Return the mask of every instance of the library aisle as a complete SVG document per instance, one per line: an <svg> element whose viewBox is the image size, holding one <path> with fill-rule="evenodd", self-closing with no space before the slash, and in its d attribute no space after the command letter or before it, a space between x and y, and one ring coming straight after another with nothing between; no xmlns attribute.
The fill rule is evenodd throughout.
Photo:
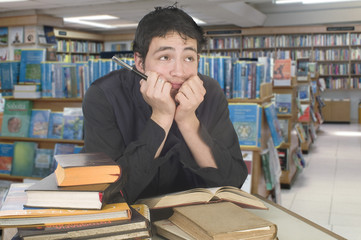
<svg viewBox="0 0 361 240"><path fill-rule="evenodd" d="M306 166L303 170L297 177L290 189L282 189L282 201L281 205L314 222L350 240L361 240L361 227L360 229L361 218L361 124L322 124L315 141L308 154L304 154L306 162Z"/></svg>

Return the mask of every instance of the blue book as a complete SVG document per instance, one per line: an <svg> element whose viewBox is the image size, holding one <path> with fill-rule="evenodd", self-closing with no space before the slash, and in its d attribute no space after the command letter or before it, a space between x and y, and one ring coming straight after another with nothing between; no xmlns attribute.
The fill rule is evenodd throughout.
<svg viewBox="0 0 361 240"><path fill-rule="evenodd" d="M22 49L21 53L20 68L19 83L35 83L40 84L41 82L41 62L45 61L45 49Z"/></svg>
<svg viewBox="0 0 361 240"><path fill-rule="evenodd" d="M58 62L54 62L49 61L45 62L42 62L41 65L41 87L42 97L45 98L50 97L54 97L53 94L53 87L55 70L55 65L60 63Z"/></svg>
<svg viewBox="0 0 361 240"><path fill-rule="evenodd" d="M0 62L0 70L1 88L2 92L1 93L3 97L8 97L13 96L13 92L14 86L18 83L19 77L19 72L20 62L18 61L2 61L4 62Z"/></svg>
<svg viewBox="0 0 361 240"><path fill-rule="evenodd" d="M47 138L48 134L48 130L50 114L51 110L49 109L33 109L31 115L29 131L29 135L27 135L31 138Z"/></svg>
<svg viewBox="0 0 361 240"><path fill-rule="evenodd" d="M225 56L224 59L224 81L225 85L224 89L227 100L228 99L232 98L232 63L232 59L229 55L229 57Z"/></svg>
<svg viewBox="0 0 361 240"><path fill-rule="evenodd" d="M38 148L36 151L35 157L33 165L33 170L32 177L44 178L50 174L51 174L52 170L54 150L52 149L47 149Z"/></svg>
<svg viewBox="0 0 361 240"><path fill-rule="evenodd" d="M261 130L262 112L262 108L258 104L254 103L229 103L229 109L230 119L233 125L238 137L239 143L242 146L246 146L261 147Z"/></svg>
<svg viewBox="0 0 361 240"><path fill-rule="evenodd" d="M10 174L11 170L12 163L13 159L14 149L14 145L11 143L7 143L3 142L5 143L0 143L0 173L3 174Z"/></svg>
<svg viewBox="0 0 361 240"><path fill-rule="evenodd" d="M50 26L44 26L44 32L46 40L47 43L50 44L56 44L56 38L54 32L54 27Z"/></svg>
<svg viewBox="0 0 361 240"><path fill-rule="evenodd" d="M63 125L63 112L51 112L49 117L49 121L48 134L47 138L54 139L62 139Z"/></svg>
<svg viewBox="0 0 361 240"><path fill-rule="evenodd" d="M64 90L64 94L66 98L76 98L78 94L77 93L78 90L77 85L76 66L74 65L63 65L62 68L62 78Z"/></svg>
<svg viewBox="0 0 361 240"><path fill-rule="evenodd" d="M274 104L272 103L270 103L266 105L265 104L264 109L267 121L270 131L272 139L276 148L277 148L281 145L284 140L283 140L281 127L278 120L277 115Z"/></svg>
<svg viewBox="0 0 361 240"><path fill-rule="evenodd" d="M83 119L82 108L69 108L65 107L63 115L64 119L63 132L63 139L80 140L84 139L83 138Z"/></svg>
<svg viewBox="0 0 361 240"><path fill-rule="evenodd" d="M260 88L262 81L263 83L264 77L264 65L259 63L257 63L256 70L257 74L256 72L256 92L255 96L256 98L260 98Z"/></svg>
<svg viewBox="0 0 361 240"><path fill-rule="evenodd" d="M277 93L279 94L275 94L275 105L276 113L279 114L291 114L292 104L292 94L283 94Z"/></svg>

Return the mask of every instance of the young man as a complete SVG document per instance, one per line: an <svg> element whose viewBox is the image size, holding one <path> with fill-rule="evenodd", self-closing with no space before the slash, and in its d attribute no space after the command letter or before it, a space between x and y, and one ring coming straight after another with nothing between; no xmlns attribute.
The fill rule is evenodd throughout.
<svg viewBox="0 0 361 240"><path fill-rule="evenodd" d="M142 79L131 71L124 69L112 72L94 82L87 91L83 103L83 112L85 121L84 152L105 152L119 163L124 171L121 180L117 183L127 202L132 203L138 199L198 187L212 187L226 185L241 187L247 175L247 169L242 157L237 137L229 117L228 104L223 92L215 79L197 74L199 53L205 41L200 27L183 11L175 7L159 8L148 14L141 20L136 31L133 48L136 69L148 75L147 80Z"/></svg>

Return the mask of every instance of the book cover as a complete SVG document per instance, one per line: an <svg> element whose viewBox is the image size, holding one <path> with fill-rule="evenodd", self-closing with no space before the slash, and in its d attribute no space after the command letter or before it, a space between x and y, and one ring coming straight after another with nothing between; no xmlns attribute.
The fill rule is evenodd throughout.
<svg viewBox="0 0 361 240"><path fill-rule="evenodd" d="M14 152L14 144L10 143L0 142L0 173L3 174L9 174L11 173L11 169Z"/></svg>
<svg viewBox="0 0 361 240"><path fill-rule="evenodd" d="M83 224L85 223L73 224L56 224L51 226L39 227L33 228L35 227L19 228L18 230L18 234L23 240L39 237L46 237L48 240L55 239L60 236L67 239L80 238L96 238L104 236L103 234L109 234L116 235L120 239L139 239L147 238L151 237L149 220L136 210L137 206L132 205L130 206L131 216L132 216L131 220L105 221L95 223L91 223ZM141 232L146 232L146 234L141 235Z"/></svg>
<svg viewBox="0 0 361 240"><path fill-rule="evenodd" d="M278 93L273 95L275 95L275 105L276 113L279 114L291 114L292 106L292 94L282 94Z"/></svg>
<svg viewBox="0 0 361 240"><path fill-rule="evenodd" d="M54 150L52 149L37 148L36 150L34 162L33 166L33 170L32 177L43 178L49 175L52 171L52 165L54 153Z"/></svg>
<svg viewBox="0 0 361 240"><path fill-rule="evenodd" d="M21 59L21 49L14 49L14 61L20 61Z"/></svg>
<svg viewBox="0 0 361 240"><path fill-rule="evenodd" d="M309 69L309 58L298 58L297 61L297 80L300 81L307 81L308 77Z"/></svg>
<svg viewBox="0 0 361 240"><path fill-rule="evenodd" d="M290 122L289 119L279 119L279 123L282 137L283 137L285 143L287 143L289 140L289 135L291 127L289 126Z"/></svg>
<svg viewBox="0 0 361 240"><path fill-rule="evenodd" d="M32 138L47 138L48 134L49 119L50 117L51 110L49 109L33 109L31 114L29 132L29 137Z"/></svg>
<svg viewBox="0 0 361 240"><path fill-rule="evenodd" d="M56 155L54 157L57 163L57 167L55 171L58 186L66 186L83 185L105 183L112 183L118 180L121 176L121 169L119 165L112 159L104 153L80 153L76 154L72 154Z"/></svg>
<svg viewBox="0 0 361 240"><path fill-rule="evenodd" d="M273 170L271 166L270 159L270 154L269 149L265 149L261 152L261 156L262 170L263 174L266 185L266 189L268 190L272 190L274 188L275 184L274 174L272 172Z"/></svg>
<svg viewBox="0 0 361 240"><path fill-rule="evenodd" d="M248 103L250 104L244 103L229 103L229 111L230 119L233 125L238 137L239 143L242 146L253 146L260 147L261 130L262 108L258 104Z"/></svg>
<svg viewBox="0 0 361 240"><path fill-rule="evenodd" d="M167 239L178 240L197 240L191 236L169 220L170 219L162 219L164 220L160 220L153 222L154 227L155 226L157 234Z"/></svg>
<svg viewBox="0 0 361 240"><path fill-rule="evenodd" d="M46 60L45 59L45 49L22 49L21 54L20 66L20 70L19 83L36 83L40 84L41 82L41 62Z"/></svg>
<svg viewBox="0 0 361 240"><path fill-rule="evenodd" d="M56 44L56 38L54 32L54 27L50 26L44 26L44 32L46 40L47 43L50 44Z"/></svg>
<svg viewBox="0 0 361 240"><path fill-rule="evenodd" d="M11 171L11 175L15 176L28 177L32 177L34 161L37 147L37 143L33 142L27 142L15 141L14 144L14 154Z"/></svg>
<svg viewBox="0 0 361 240"><path fill-rule="evenodd" d="M37 31L36 26L31 26L27 25L25 26L24 27L24 42L27 43L35 43L36 41Z"/></svg>
<svg viewBox="0 0 361 240"><path fill-rule="evenodd" d="M86 210L72 209L34 208L25 208L24 205L26 202L27 196L25 190L35 183L13 183L10 187L9 191L1 208L0 215L0 227L12 227L29 226L33 227L40 226L47 226L57 224L66 224L98 222L130 219L131 218L129 205L124 202L105 205L101 210Z"/></svg>
<svg viewBox="0 0 361 240"><path fill-rule="evenodd" d="M273 76L273 85L276 86L291 86L291 59L277 59L274 61Z"/></svg>
<svg viewBox="0 0 361 240"><path fill-rule="evenodd" d="M24 43L24 27L22 26L14 26L16 27L11 27L9 28L10 36L10 43L13 44L19 44Z"/></svg>
<svg viewBox="0 0 361 240"><path fill-rule="evenodd" d="M64 121L63 130L63 139L82 140L83 138L83 119L82 108L73 108L65 107L63 113L63 123Z"/></svg>
<svg viewBox="0 0 361 240"><path fill-rule="evenodd" d="M62 68L62 73L63 71L62 77L63 75L63 81L65 85L64 91L65 97L70 98L76 98L78 95L77 90L78 92L77 85L77 79L76 66L74 65L63 65Z"/></svg>
<svg viewBox="0 0 361 240"><path fill-rule="evenodd" d="M18 100L6 99L4 108L4 112L2 126L2 136L19 137L26 137L28 136L31 114L32 106L32 102L28 100Z"/></svg>
<svg viewBox="0 0 361 240"><path fill-rule="evenodd" d="M219 203L185 206L181 207L175 207L173 215L168 219L171 221L194 238L199 239L246 239L252 237L254 238L267 236L270 239L274 239L277 235L277 225L250 212L230 202L221 202Z"/></svg>
<svg viewBox="0 0 361 240"><path fill-rule="evenodd" d="M280 125L278 120L277 115L274 104L272 103L264 105L264 109L267 121L270 131L274 144L276 147L277 148L281 145L284 140L282 136Z"/></svg>
<svg viewBox="0 0 361 240"><path fill-rule="evenodd" d="M49 117L48 134L47 138L54 139L60 139L62 138L63 124L63 112L51 112Z"/></svg>
<svg viewBox="0 0 361 240"><path fill-rule="evenodd" d="M282 171L288 171L289 167L289 166L288 162L289 164L288 155L289 149L287 148L283 148L285 149L277 149L281 168Z"/></svg>
<svg viewBox="0 0 361 240"><path fill-rule="evenodd" d="M41 44L47 44L47 40L46 39L44 30L43 26L36 26L37 35L38 39L38 43Z"/></svg>
<svg viewBox="0 0 361 240"><path fill-rule="evenodd" d="M8 45L8 27L0 27L0 47L1 45L5 46Z"/></svg>
<svg viewBox="0 0 361 240"><path fill-rule="evenodd" d="M17 84L19 77L19 72L20 62L18 61L2 61L4 62L0 62L0 75L1 91L2 97L9 97L13 96L13 93L14 85Z"/></svg>
<svg viewBox="0 0 361 240"><path fill-rule="evenodd" d="M310 100L310 86L307 84L300 84L302 85L298 85L298 97L300 101L306 101Z"/></svg>
<svg viewBox="0 0 361 240"><path fill-rule="evenodd" d="M56 143L54 147L54 157L55 155L68 154L73 154L75 150L75 144L67 143ZM54 158L53 160L52 169L52 173L57 167L57 163Z"/></svg>
<svg viewBox="0 0 361 240"><path fill-rule="evenodd" d="M298 119L298 121L303 122L309 122L311 119L310 109L310 105L308 104L301 104L300 107Z"/></svg>

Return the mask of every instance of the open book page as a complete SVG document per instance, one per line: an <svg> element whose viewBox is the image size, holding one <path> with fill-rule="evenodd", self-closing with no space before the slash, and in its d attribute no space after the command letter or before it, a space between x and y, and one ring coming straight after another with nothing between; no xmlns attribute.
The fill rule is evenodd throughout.
<svg viewBox="0 0 361 240"><path fill-rule="evenodd" d="M244 207L258 208L263 209L267 209L267 208L262 201L254 196L235 187L229 186L222 186L224 187L204 188L196 188L185 191L173 193L156 197L138 200L136 203L140 203L145 204L151 209L171 207L185 205L205 203L217 201L230 201L235 203Z"/></svg>

